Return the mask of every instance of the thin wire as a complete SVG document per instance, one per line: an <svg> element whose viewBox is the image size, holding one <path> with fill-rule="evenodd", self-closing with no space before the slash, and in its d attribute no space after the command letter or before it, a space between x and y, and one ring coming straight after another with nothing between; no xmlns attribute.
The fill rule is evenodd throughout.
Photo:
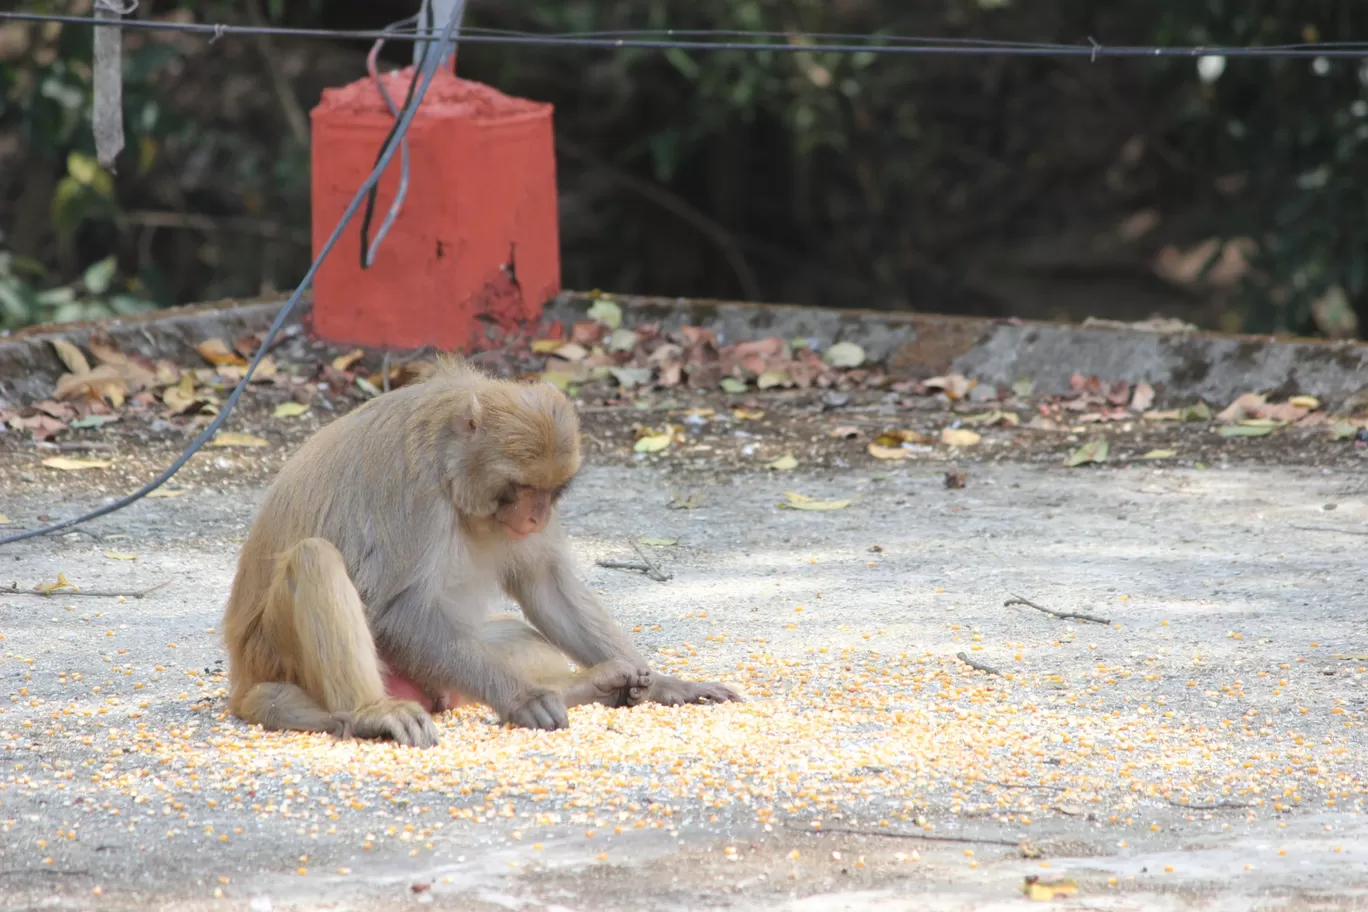
<svg viewBox="0 0 1368 912"><path fill-rule="evenodd" d="M241 379L215 418L169 467L137 491L80 516L40 528L23 532L0 539L0 546L47 534L91 520L126 507L162 485L184 466L223 425L276 336L312 281L315 274L342 234L347 225L360 207L362 200L384 171L399 144L391 141L377 163L359 189L301 281L276 317ZM414 97L414 103L406 109L397 124L396 135L401 138L406 134L435 73L435 68L424 75L421 86ZM451 45L457 19L454 9L439 38L436 50L440 60L445 58Z"/></svg>
<svg viewBox="0 0 1368 912"><path fill-rule="evenodd" d="M578 33L546 34L471 30L461 38L464 44L512 45L578 48L799 53L869 53L881 55L1023 56L1035 57L1140 58L1218 56L1230 58L1368 58L1368 42L1348 42L1240 47L1214 46L1107 46L1099 44L997 43L946 44L944 39L869 35L846 41L810 42L807 33L738 33L748 35L783 34L785 42L668 40L633 37L584 37ZM207 34L217 37L258 35L364 41L384 39L431 42L441 40L429 34L389 34L375 30L343 30L174 22L155 20L122 20L116 25L104 25L90 17L3 11L0 20L56 23L135 30ZM623 36L661 33L657 32L620 32Z"/></svg>
<svg viewBox="0 0 1368 912"><path fill-rule="evenodd" d="M367 234L375 196L375 187L367 197L367 211L361 227L361 246L364 252L362 265L365 269L373 265L375 253L383 241L398 216L408 192L410 175L410 145L406 136L401 139L401 168L398 188L385 218L373 241L367 243ZM397 123L402 110L393 101L383 80L378 73L377 61L378 55L384 44L384 39L376 39L367 58L367 69L380 95ZM428 45L424 44L410 86L417 81L426 64ZM416 17L409 17L394 25L416 20ZM432 24L430 20L426 25L430 28Z"/></svg>

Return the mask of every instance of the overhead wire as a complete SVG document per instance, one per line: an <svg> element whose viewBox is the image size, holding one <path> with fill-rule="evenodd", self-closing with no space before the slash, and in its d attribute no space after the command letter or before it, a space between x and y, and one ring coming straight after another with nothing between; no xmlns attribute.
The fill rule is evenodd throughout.
<svg viewBox="0 0 1368 912"><path fill-rule="evenodd" d="M462 33L461 43L576 48L802 53L817 51L832 53L868 53L888 55L1029 56L1041 57L1140 58L1221 56L1233 58L1249 57L1368 58L1368 42L1337 42L1250 46L1194 45L1182 46L1106 45L1089 38L1088 43L1006 42L975 39L929 38L874 33L863 35L839 33L769 32L734 30L628 30L609 32L569 32L551 33L471 28ZM0 21L72 24L92 27L115 27L128 31L159 31L209 35L215 38L256 35L357 41L394 40L431 42L440 40L429 33L367 29L355 30L185 22L144 19L124 19L106 26L91 17L15 11L0 11ZM732 41L699 40L708 35L742 36L752 40ZM650 36L689 35L688 39ZM825 34L832 40L818 40Z"/></svg>

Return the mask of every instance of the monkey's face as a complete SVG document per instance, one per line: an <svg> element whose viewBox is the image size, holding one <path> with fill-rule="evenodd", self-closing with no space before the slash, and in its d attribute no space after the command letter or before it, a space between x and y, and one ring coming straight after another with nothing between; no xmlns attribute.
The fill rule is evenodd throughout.
<svg viewBox="0 0 1368 912"><path fill-rule="evenodd" d="M501 493L494 517L508 537L514 540L521 540L545 529L557 502L564 492L568 482L551 491L527 485L511 484Z"/></svg>

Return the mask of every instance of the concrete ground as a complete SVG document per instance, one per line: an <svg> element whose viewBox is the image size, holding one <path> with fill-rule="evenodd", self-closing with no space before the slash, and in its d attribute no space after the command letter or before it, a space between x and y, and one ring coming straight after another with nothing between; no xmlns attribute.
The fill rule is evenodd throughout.
<svg viewBox="0 0 1368 912"><path fill-rule="evenodd" d="M564 508L588 577L660 667L741 687L749 702L721 707L572 710L570 730L551 734L502 730L478 707L441 717L442 745L431 751L253 731L224 713L223 651L214 630L261 487L203 484L174 499L147 499L78 533L11 546L0 555L1 582L28 589L62 575L85 590L136 591L170 581L144 598L0 593L0 907L8 909L481 909L992 910L1034 907L1021 891L1026 876L1078 883L1058 909L1368 909L1365 593L1368 586L1368 461L1364 471L1244 467L1191 469L976 465L962 490L945 488L942 465L904 462L887 471L728 473L706 485L650 467L590 466ZM6 491L0 509L11 516L69 515L98 497ZM602 557L630 558L637 537L678 541L646 547L673 577L667 584L593 564ZM778 509L784 491L854 502L830 513ZM1085 612L1109 623L1058 619L1026 606L1003 606L1013 593L1052 610ZM670 509L673 498L698 492L695 509ZM1002 674L971 669L957 654Z"/></svg>

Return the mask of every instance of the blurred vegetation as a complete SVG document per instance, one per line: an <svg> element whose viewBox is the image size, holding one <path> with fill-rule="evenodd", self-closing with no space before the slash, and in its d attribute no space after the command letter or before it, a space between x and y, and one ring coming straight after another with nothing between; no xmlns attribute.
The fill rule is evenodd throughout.
<svg viewBox="0 0 1368 912"><path fill-rule="evenodd" d="M565 285L629 292L1050 318L1174 316L1217 329L1354 336L1368 323L1368 65L1349 59L1113 60L983 57L563 50L467 45L459 54L461 75L556 105ZM0 25L0 329L270 291L294 285L309 261L307 112L324 88L363 76L365 43L126 33L125 148L115 176L96 168L89 126L91 29ZM555 31L645 28L791 30L1119 44L1267 45L1368 39L1368 5L1347 0L1122 0L1106 5L1073 0L943 0L934 4L887 0L534 0L520 5L474 0L466 25ZM372 29L415 12L418 0L190 2L142 0L137 16ZM20 1L18 8L87 14L91 0ZM384 51L386 66L405 63L410 47L395 43Z"/></svg>

